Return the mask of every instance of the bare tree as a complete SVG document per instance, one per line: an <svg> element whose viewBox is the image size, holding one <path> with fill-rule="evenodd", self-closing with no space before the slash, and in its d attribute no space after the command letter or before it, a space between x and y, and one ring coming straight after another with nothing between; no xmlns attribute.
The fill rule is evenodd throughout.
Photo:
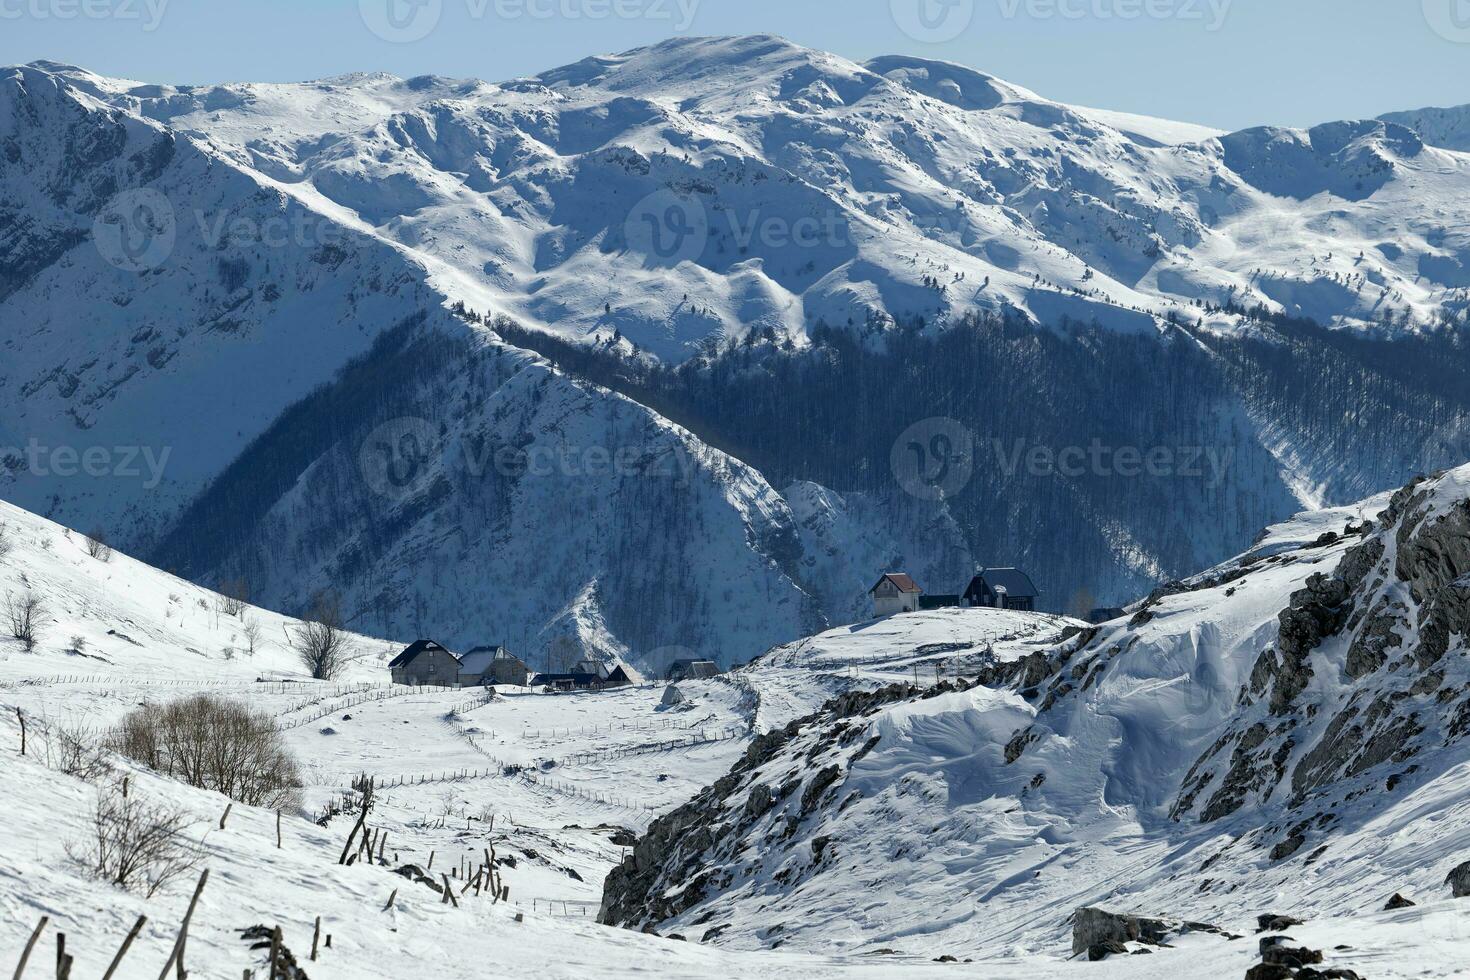
<svg viewBox="0 0 1470 980"><path fill-rule="evenodd" d="M5 610L10 636L23 643L28 652L34 649L41 636L40 620L46 615L44 601L28 588L24 593L17 597L13 594L7 593Z"/></svg>
<svg viewBox="0 0 1470 980"><path fill-rule="evenodd" d="M243 577L236 579L227 579L220 582L218 590L217 607L221 613L234 617L240 616L244 611L249 601L249 585Z"/></svg>
<svg viewBox="0 0 1470 980"><path fill-rule="evenodd" d="M186 834L193 822L184 811L144 802L136 793L130 795L118 784L100 789L89 838L80 844L67 844L67 854L86 867L97 877L121 888L141 891L149 898L171 881L192 872L202 862L203 852Z"/></svg>
<svg viewBox="0 0 1470 980"><path fill-rule="evenodd" d="M302 781L299 770L272 718L237 703L209 695L199 695L167 703L141 706L125 717L115 739L116 750L164 775L201 788L214 790L247 805L282 809L298 806Z"/></svg>
<svg viewBox="0 0 1470 980"><path fill-rule="evenodd" d="M302 663L315 680L333 680L344 668L348 661L347 636L344 630L339 598L335 594L324 592L316 597L311 610L291 635L292 641Z"/></svg>
<svg viewBox="0 0 1470 980"><path fill-rule="evenodd" d="M9 553L11 549L10 530L7 524L0 523L0 559L4 559Z"/></svg>
<svg viewBox="0 0 1470 980"><path fill-rule="evenodd" d="M245 641L245 650L250 657L254 658L258 650L262 637L262 628L257 620L246 618L243 623L242 631Z"/></svg>
<svg viewBox="0 0 1470 980"><path fill-rule="evenodd" d="M96 528L86 536L86 549L90 557L105 562L110 561L113 551L107 541L106 533L101 528Z"/></svg>

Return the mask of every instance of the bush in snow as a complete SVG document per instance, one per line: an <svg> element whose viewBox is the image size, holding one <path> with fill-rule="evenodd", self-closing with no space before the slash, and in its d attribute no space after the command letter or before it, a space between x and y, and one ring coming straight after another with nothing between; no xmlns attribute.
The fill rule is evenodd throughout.
<svg viewBox="0 0 1470 980"><path fill-rule="evenodd" d="M9 536L9 527L5 524L0 522L0 559L4 559L8 554L11 548L11 544Z"/></svg>
<svg viewBox="0 0 1470 980"><path fill-rule="evenodd" d="M301 779L299 769L271 718L232 701L209 695L199 695L167 703L143 705L124 718L115 745L116 750L164 775L201 788L217 791L245 804L280 809L299 806Z"/></svg>
<svg viewBox="0 0 1470 980"><path fill-rule="evenodd" d="M112 556L112 549L107 542L106 534L100 529L95 529L86 537L86 549L90 557L105 562L110 560Z"/></svg>
<svg viewBox="0 0 1470 980"><path fill-rule="evenodd" d="M23 643L27 651L33 650L41 635L40 621L45 615L45 603L29 589L18 596L7 592L5 614L10 637Z"/></svg>
<svg viewBox="0 0 1470 980"><path fill-rule="evenodd" d="M218 610L226 616L237 617L241 615L247 606L249 598L249 587L244 578L238 579L227 579L220 582L216 601Z"/></svg>
<svg viewBox="0 0 1470 980"><path fill-rule="evenodd" d="M116 784L100 789L89 836L83 843L67 845L68 854L89 869L95 876L121 888L141 891L149 898L171 881L193 871L202 860L202 851L186 834L193 821L182 811L148 803L128 793L125 784Z"/></svg>
<svg viewBox="0 0 1470 980"><path fill-rule="evenodd" d="M97 733L84 727L55 723L49 723L45 728L40 741L40 758L47 767L70 776L94 782L111 772L112 768L107 759L102 740Z"/></svg>

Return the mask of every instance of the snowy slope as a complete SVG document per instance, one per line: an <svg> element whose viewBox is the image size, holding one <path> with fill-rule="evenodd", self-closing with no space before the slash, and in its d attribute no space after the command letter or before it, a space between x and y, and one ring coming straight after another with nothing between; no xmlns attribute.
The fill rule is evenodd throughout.
<svg viewBox="0 0 1470 980"><path fill-rule="evenodd" d="M1008 950L1019 960L1066 948L1070 912L1084 906L1208 922L1243 933L1258 913L1285 913L1315 921L1342 917L1403 926L1398 954L1367 953L1357 942L1328 963L1370 975L1417 975L1420 947L1411 923L1442 914L1457 944L1470 939L1470 908L1450 902L1445 877L1470 850L1464 775L1470 760L1463 737L1465 576L1470 570L1470 467L1354 507L1271 528L1254 552L1140 602L1132 617L978 670L980 680L843 695L815 715L768 734L731 773L685 808L659 821L607 884L604 920L707 934L734 947L922 951L926 956ZM868 640L857 630L811 641L812 657L863 660ZM1378 911L1396 891L1421 904L1406 918ZM784 666L762 661L744 674L759 689L764 669L784 685ZM932 631L932 618L899 616L887 628Z"/></svg>
<svg viewBox="0 0 1470 980"><path fill-rule="evenodd" d="M214 654L226 633L196 602L211 596L124 557L91 558L74 534L10 507L2 512L10 547L0 562L3 589L32 588L48 600L47 637L82 636L102 660L80 659L49 638L30 654L4 641L0 737L10 753L0 775L8 822L0 863L0 945L16 951L45 913L84 973L99 974L139 913L150 918L118 976L156 976L194 884L181 880L149 900L90 879L66 851L82 840L97 787L126 773L135 794L184 809L211 871L187 946L191 971L221 977L262 964L238 930L278 923L296 956L306 956L316 916L333 941L308 972L327 977L372 977L430 969L441 976L904 977L952 976L947 954L1003 979L1237 977L1259 960L1254 939L1191 934L1168 949L1092 963L1069 957L1068 914L1081 904L1192 916L1247 934L1259 912L1295 913L1311 920L1290 933L1340 967L1373 977L1451 976L1470 951L1470 908L1447 899L1441 879L1468 846L1462 751L1427 744L1397 792L1374 794L1313 831L1312 852L1271 858L1282 799L1212 824L1168 820L1163 808L1211 725L1234 718L1227 680L1210 680L1271 641L1272 618L1313 570L1331 569L1374 542L1396 542L1406 578L1370 579L1372 597L1410 588L1433 623L1433 601L1470 569L1465 529L1470 471L1459 471L1401 493L1376 528L1328 542L1323 531L1378 516L1386 500L1273 528L1253 552L1140 607L1147 617L1055 643L1069 623L1030 614L965 609L904 616L824 634L773 653L734 678L679 685L684 701L671 709L657 686L569 697L512 691L497 699L384 686L381 662L369 655L348 687L256 681L292 673L285 649L263 649L252 664ZM307 770L306 809L285 814L277 850L274 813L237 805L220 830L225 801L112 759L113 775L92 784L44 766L50 725L106 727L141 701L202 691L243 699L274 716ZM728 794L733 763L737 797L761 828L787 828L727 857L720 869L753 870L650 935L594 924L602 876L624 856L627 838L692 795ZM503 859L509 906L463 896L459 909L390 871L409 862L447 871L492 844ZM386 864L336 865L351 817L311 821L365 770L386 786L371 824L388 832ZM844 697L796 726L760 724L761 702L774 692L817 690L845 675ZM981 675L983 686L927 685L922 694L875 687L938 660ZM745 805L745 773L795 782L764 811ZM1308 697L1325 705L1345 695L1328 668L1340 647L1329 640ZM731 840L749 819L721 813L709 841ZM836 797L806 789L838 760ZM15 707L30 719L30 754L19 759ZM1068 669L1098 678L1088 688L1062 693ZM1420 903L1395 912L1376 911L1397 890ZM46 932L36 960L49 963L55 931ZM107 633L121 622L140 646Z"/></svg>
<svg viewBox="0 0 1470 980"><path fill-rule="evenodd" d="M125 676L171 682L247 684L261 678L299 680L308 677L287 637L297 621L250 605L235 615L227 614L217 594L150 567L116 550L104 558L90 555L86 537L0 501L0 602L34 596L43 602L37 643L31 652L7 636L0 640L0 683L56 678L94 679ZM380 680L386 656L401 649L390 642L352 635L353 662L342 681ZM251 623L259 627L259 641L252 656L245 630Z"/></svg>

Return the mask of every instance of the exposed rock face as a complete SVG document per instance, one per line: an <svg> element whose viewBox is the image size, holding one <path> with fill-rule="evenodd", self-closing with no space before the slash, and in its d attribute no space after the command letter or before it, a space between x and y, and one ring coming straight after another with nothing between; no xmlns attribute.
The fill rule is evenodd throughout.
<svg viewBox="0 0 1470 980"><path fill-rule="evenodd" d="M871 692L851 692L830 700L818 713L756 738L732 771L687 804L655 821L619 867L613 869L606 881L598 922L632 928L652 927L701 903L706 897L732 884L732 875L721 869L735 852L754 843L769 850L768 861L775 865L794 842L796 832L821 809L834 806L847 771L870 752L878 740L862 717L880 706L916 696L932 697L964 689L965 685L946 683L923 691L903 684ZM801 850L801 860L779 873L783 885L821 863L832 842L820 837ZM761 768L774 759L798 755L805 761L833 759L825 766L812 765L776 782Z"/></svg>
<svg viewBox="0 0 1470 980"><path fill-rule="evenodd" d="M1470 862L1466 862L1453 869L1446 878L1446 884L1451 886L1453 897L1460 898L1470 896Z"/></svg>
<svg viewBox="0 0 1470 980"><path fill-rule="evenodd" d="M1309 844L1313 830L1331 826L1337 806L1378 786L1397 787L1425 747L1452 743L1470 730L1470 691L1448 677L1445 655L1470 635L1470 508L1460 472L1419 480L1397 493L1377 526L1353 529L1366 536L1345 554L1334 573L1314 575L1280 614L1278 641L1259 656L1240 716L1187 775L1174 808L1176 819L1192 813L1204 823L1231 816L1252 803L1282 802L1288 809L1271 839L1273 860L1289 859ZM1324 668L1333 675L1316 678Z"/></svg>

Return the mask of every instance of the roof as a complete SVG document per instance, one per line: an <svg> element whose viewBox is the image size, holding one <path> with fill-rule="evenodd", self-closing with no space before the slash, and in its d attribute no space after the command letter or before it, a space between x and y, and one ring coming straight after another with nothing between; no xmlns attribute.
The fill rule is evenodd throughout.
<svg viewBox="0 0 1470 980"><path fill-rule="evenodd" d="M422 654L436 651L443 652L459 662L460 658L438 643L431 640L419 640L409 646L389 663L389 669L406 666Z"/></svg>
<svg viewBox="0 0 1470 980"><path fill-rule="evenodd" d="M893 583L902 593L919 593L923 591L907 573L887 573L880 578L869 591L870 593L876 590L885 580Z"/></svg>
<svg viewBox="0 0 1470 980"><path fill-rule="evenodd" d="M1034 598L1040 594L1032 581L1026 573L1016 568L988 568L976 576L976 580L983 580L994 592L1004 591L1009 597Z"/></svg>
<svg viewBox="0 0 1470 980"><path fill-rule="evenodd" d="M478 646L461 658L465 672L473 674L482 674L488 671L496 661L516 661L524 667L524 663L509 652L504 646Z"/></svg>

